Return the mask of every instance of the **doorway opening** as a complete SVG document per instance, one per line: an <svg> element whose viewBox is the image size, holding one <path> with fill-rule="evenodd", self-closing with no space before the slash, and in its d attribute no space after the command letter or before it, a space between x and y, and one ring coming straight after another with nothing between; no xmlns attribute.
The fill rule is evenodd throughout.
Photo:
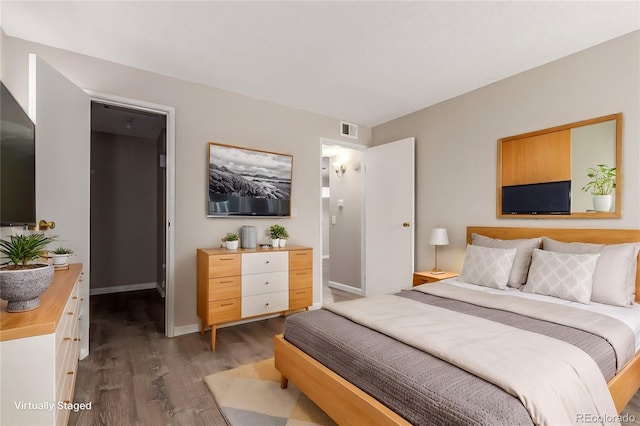
<svg viewBox="0 0 640 426"><path fill-rule="evenodd" d="M91 104L90 248L91 297L117 293L120 298L127 295L119 294L134 291L145 291L144 301L149 304L145 309L161 314L157 321L163 335L168 333L166 312L171 301L167 296L167 255L168 251L167 216L167 115L162 112L94 100Z"/></svg>
<svg viewBox="0 0 640 426"><path fill-rule="evenodd" d="M363 152L366 147L360 145L321 138L321 160L322 212L321 228L322 266L322 304L352 299L362 295L364 275L364 243L363 239L364 221L364 195Z"/></svg>

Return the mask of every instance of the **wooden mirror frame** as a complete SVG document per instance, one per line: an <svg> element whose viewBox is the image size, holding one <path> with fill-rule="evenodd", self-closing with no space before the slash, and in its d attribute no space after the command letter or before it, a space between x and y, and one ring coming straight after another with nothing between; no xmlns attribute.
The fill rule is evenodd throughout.
<svg viewBox="0 0 640 426"><path fill-rule="evenodd" d="M617 113L567 124L550 128L498 139L497 187L496 188L496 214L498 218L510 218L514 219L533 218L571 219L580 218L621 218L622 179L623 174L622 167L622 113ZM616 158L615 162L616 170L615 207L615 211L611 212L572 212L568 214L502 214L503 147L504 143L521 139L533 137L576 128L608 121L615 120L616 126L616 141L615 152ZM571 170L571 153L569 149L569 164L560 165ZM546 152L547 158L553 158L553 156Z"/></svg>

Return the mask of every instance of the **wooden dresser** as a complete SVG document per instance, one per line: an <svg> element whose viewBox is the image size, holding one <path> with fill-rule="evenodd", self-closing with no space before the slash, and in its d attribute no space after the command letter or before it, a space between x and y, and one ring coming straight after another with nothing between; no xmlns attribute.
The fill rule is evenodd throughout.
<svg viewBox="0 0 640 426"><path fill-rule="evenodd" d="M73 401L80 346L80 321L84 320L81 315L82 285L81 264L72 264L68 270L56 271L53 283L40 297L41 307L31 311L20 313L6 313L6 301L2 301L0 313L0 386L2 397L0 416L0 424L15 425L66 425L68 420Z"/></svg>
<svg viewBox="0 0 640 426"><path fill-rule="evenodd" d="M201 333L204 333L206 326L211 326L211 348L215 351L216 326L222 324L249 318L253 318L300 309L307 309L313 302L313 248L293 245L285 248L251 249L228 250L223 248L197 249L197 312L201 322Z"/></svg>

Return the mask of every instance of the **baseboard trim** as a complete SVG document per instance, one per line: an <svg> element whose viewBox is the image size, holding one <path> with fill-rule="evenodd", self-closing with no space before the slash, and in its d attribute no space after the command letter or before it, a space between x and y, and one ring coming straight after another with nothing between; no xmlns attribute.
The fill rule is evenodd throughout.
<svg viewBox="0 0 640 426"><path fill-rule="evenodd" d="M328 281L328 285L329 287L344 291L362 296L363 296L363 294L362 289L336 282L332 281Z"/></svg>
<svg viewBox="0 0 640 426"><path fill-rule="evenodd" d="M156 289L156 284L154 281L149 283L145 283L128 285L107 287L95 288L90 288L90 296L97 295L117 293L133 291L151 289Z"/></svg>

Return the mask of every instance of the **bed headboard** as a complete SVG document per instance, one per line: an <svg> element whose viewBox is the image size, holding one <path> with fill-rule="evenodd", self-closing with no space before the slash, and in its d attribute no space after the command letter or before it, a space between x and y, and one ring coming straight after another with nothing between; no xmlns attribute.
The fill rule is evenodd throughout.
<svg viewBox="0 0 640 426"><path fill-rule="evenodd" d="M477 233L491 238L510 239L530 238L544 236L560 241L567 242L578 242L602 244L610 244L636 242L640 242L640 229L584 229L550 228L498 227L467 226L467 243L471 245L471 233ZM640 254L639 257L636 276L636 302L640 303Z"/></svg>

